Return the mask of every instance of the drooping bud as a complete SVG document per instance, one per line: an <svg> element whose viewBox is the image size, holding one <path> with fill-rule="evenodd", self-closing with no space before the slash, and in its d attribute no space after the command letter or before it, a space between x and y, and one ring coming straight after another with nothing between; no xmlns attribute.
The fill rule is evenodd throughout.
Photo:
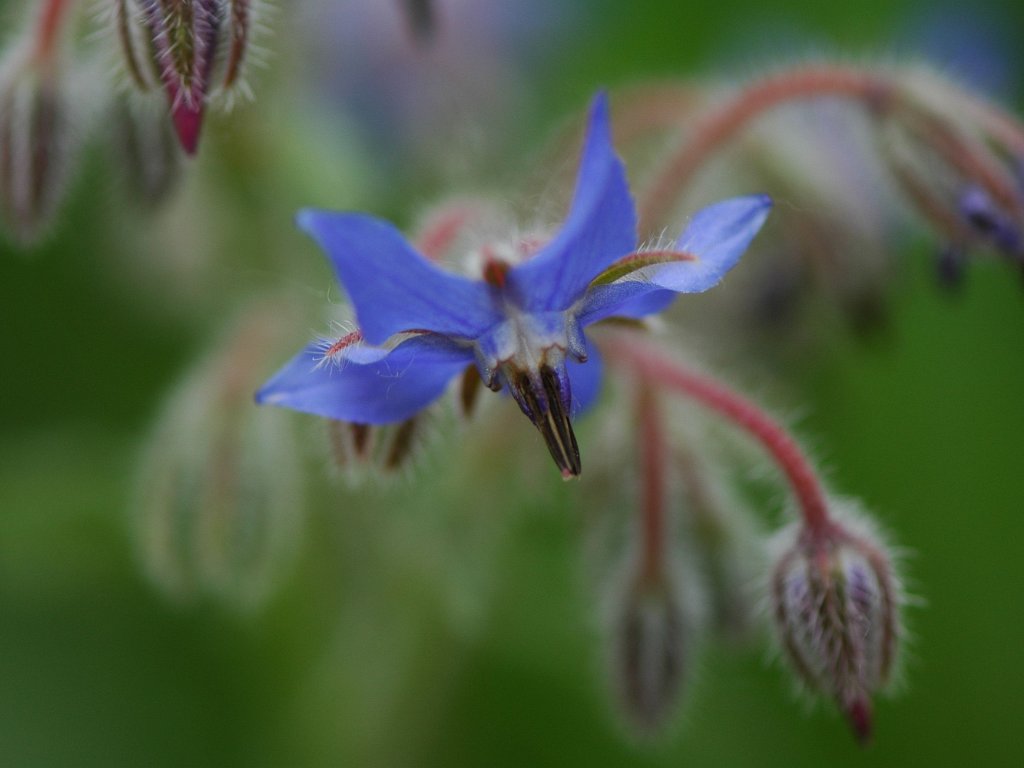
<svg viewBox="0 0 1024 768"><path fill-rule="evenodd" d="M1020 230L1010 218L995 205L989 194L979 186L971 184L962 191L959 200L959 207L962 215L980 237L990 240L995 246L1006 253L1019 254L1023 243Z"/></svg>
<svg viewBox="0 0 1024 768"><path fill-rule="evenodd" d="M51 220L68 186L71 165L77 146L73 138L70 113L62 71L52 59L41 61L30 45L16 45L0 64L0 209L5 225L20 242L27 243L35 239Z"/></svg>
<svg viewBox="0 0 1024 768"><path fill-rule="evenodd" d="M1019 186L1016 160L1021 138L999 115L996 109L979 102L975 96L928 72L913 72L904 78L898 96L878 121L883 156L892 175L915 208L949 241L959 246L977 244L990 245L1018 263L1024 250L1024 193Z"/></svg>
<svg viewBox="0 0 1024 768"><path fill-rule="evenodd" d="M301 477L297 463L298 448L287 416L275 410L252 407L251 391L273 366L289 333L281 331L282 313L266 305L250 310L233 330L172 394L152 433L141 467L138 494L133 511L136 546L146 574L167 596L187 602L209 595L241 609L257 609L271 594L295 549L302 523Z"/></svg>
<svg viewBox="0 0 1024 768"><path fill-rule="evenodd" d="M902 597L891 556L870 525L844 512L838 512L826 533L816 533L796 525L780 533L780 548L771 577L771 602L779 640L793 669L810 691L831 697L845 715L860 743L867 743L872 733L872 696L890 682L901 632L900 617Z"/></svg>
<svg viewBox="0 0 1024 768"><path fill-rule="evenodd" d="M428 42L435 32L436 22L436 13L433 0L399 0L405 12L410 30L416 41L422 43Z"/></svg>
<svg viewBox="0 0 1024 768"><path fill-rule="evenodd" d="M631 726L644 736L654 735L663 730L670 720L679 702L687 669L686 658L690 639L687 623L677 597L666 583L635 585L626 595L613 624L610 651L611 673L622 712Z"/></svg>
<svg viewBox="0 0 1024 768"><path fill-rule="evenodd" d="M112 161L122 166L125 182L134 199L151 206L164 199L174 186L180 174L183 156L172 129L159 105L152 102L152 96L127 94L113 104Z"/></svg>
<svg viewBox="0 0 1024 768"><path fill-rule="evenodd" d="M951 293L962 287L966 271L967 263L966 255L962 248L949 244L939 250L935 262L936 276L940 285Z"/></svg>
<svg viewBox="0 0 1024 768"><path fill-rule="evenodd" d="M132 82L141 90L163 88L170 105L172 122L182 147L190 154L195 154L207 106L211 100L234 89L244 88L242 74L249 55L256 11L255 0L114 0L113 18L126 69Z"/></svg>

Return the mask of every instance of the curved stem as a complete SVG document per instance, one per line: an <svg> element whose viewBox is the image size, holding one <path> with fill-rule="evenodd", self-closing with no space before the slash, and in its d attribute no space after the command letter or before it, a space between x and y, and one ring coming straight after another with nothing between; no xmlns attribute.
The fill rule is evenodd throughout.
<svg viewBox="0 0 1024 768"><path fill-rule="evenodd" d="M640 230L642 234L651 231L667 212L677 194L716 149L731 139L742 129L765 112L784 103L828 96L847 98L872 107L885 102L891 90L890 84L879 75L846 67L825 65L804 67L770 76L745 88L712 112L698 124L690 139L682 144L668 159L664 168L640 197Z"/></svg>
<svg viewBox="0 0 1024 768"><path fill-rule="evenodd" d="M809 531L816 536L826 534L830 526L825 492L812 465L799 446L786 430L754 404L714 379L695 372L665 357L652 345L637 338L635 334L628 335L620 333L607 336L604 347L609 363L623 365L650 386L682 394L719 413L760 442L786 476L798 503L803 520Z"/></svg>

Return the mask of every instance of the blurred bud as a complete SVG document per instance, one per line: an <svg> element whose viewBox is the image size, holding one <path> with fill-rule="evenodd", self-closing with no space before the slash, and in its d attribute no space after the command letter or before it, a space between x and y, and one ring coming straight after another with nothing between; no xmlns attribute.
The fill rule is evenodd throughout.
<svg viewBox="0 0 1024 768"><path fill-rule="evenodd" d="M147 205L153 205L163 200L174 186L180 174L182 156L173 132L162 109L148 98L136 98L131 94L125 94L113 104L113 128L111 135L114 142L111 153L112 161L122 167L124 179L133 199Z"/></svg>
<svg viewBox="0 0 1024 768"><path fill-rule="evenodd" d="M295 548L301 526L302 504L297 445L287 415L274 409L255 408L250 393L269 372L287 344L287 326L280 312L262 305L247 312L233 330L172 394L156 425L143 458L134 516L137 549L146 573L167 596L188 601L208 594L241 608L255 609L268 597Z"/></svg>
<svg viewBox="0 0 1024 768"><path fill-rule="evenodd" d="M988 240L999 249L1010 254L1020 255L1022 242L1020 228L993 201L987 192L979 186L971 184L965 187L960 193L959 206L961 214L979 236Z"/></svg>
<svg viewBox="0 0 1024 768"><path fill-rule="evenodd" d="M258 0L114 0L113 22L116 28L125 67L133 83L141 90L163 88L170 103L172 122L182 147L191 155L196 151L206 107L210 100L233 89L244 89L243 70L249 56Z"/></svg>
<svg viewBox="0 0 1024 768"><path fill-rule="evenodd" d="M780 533L780 548L771 577L771 602L780 642L794 670L811 691L832 697L848 720L859 742L866 743L871 735L871 696L889 683L901 633L900 614L902 599L892 560L881 540L867 523L840 513L826 533L817 534L797 524Z"/></svg>
<svg viewBox="0 0 1024 768"><path fill-rule="evenodd" d="M904 78L901 89L886 109L879 112L879 138L889 171L913 206L955 247L987 244L1017 263L1024 254L1024 193L1019 186L1016 160L1024 135L975 94L968 93L927 71L917 71Z"/></svg>
<svg viewBox="0 0 1024 768"><path fill-rule="evenodd" d="M939 250L935 262L936 276L940 285L945 289L951 292L955 291L963 285L966 269L967 256L962 249L953 245L947 245Z"/></svg>
<svg viewBox="0 0 1024 768"><path fill-rule="evenodd" d="M757 529L744 503L729 492L724 483L705 483L695 480L691 471L685 470L685 493L686 509L693 548L701 569L702 580L706 587L710 629L724 640L739 644L749 638L755 625L756 609L756 590L750 589L757 577L759 536Z"/></svg>
<svg viewBox="0 0 1024 768"><path fill-rule="evenodd" d="M621 711L627 722L641 737L652 737L664 730L677 710L688 669L691 637L690 626L676 593L666 579L654 582L645 579L635 583L624 592L612 617L609 650L610 673Z"/></svg>
<svg viewBox="0 0 1024 768"><path fill-rule="evenodd" d="M19 242L27 243L36 238L52 219L68 186L71 162L77 152L71 129L70 111L60 71L52 60L40 60L31 46L20 43L10 50L0 65L0 209L5 224Z"/></svg>
<svg viewBox="0 0 1024 768"><path fill-rule="evenodd" d="M400 0L413 36L418 42L425 43L431 39L435 32L437 20L433 0Z"/></svg>

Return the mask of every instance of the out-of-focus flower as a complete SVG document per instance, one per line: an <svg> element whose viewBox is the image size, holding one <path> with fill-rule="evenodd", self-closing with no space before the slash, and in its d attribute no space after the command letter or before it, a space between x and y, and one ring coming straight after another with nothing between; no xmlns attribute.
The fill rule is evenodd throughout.
<svg viewBox="0 0 1024 768"><path fill-rule="evenodd" d="M608 654L612 680L619 702L620 709L630 725L642 736L655 736L667 726L679 703L690 664L695 632L675 588L666 579L655 583L635 584L623 594L611 622Z"/></svg>
<svg viewBox="0 0 1024 768"><path fill-rule="evenodd" d="M19 241L28 242L36 238L51 220L68 186L72 162L76 158L78 145L73 128L73 106L68 98L69 88L63 62L63 47L59 18L50 22L45 14L38 29L31 25L20 39L16 40L0 61L0 212L7 227Z"/></svg>
<svg viewBox="0 0 1024 768"><path fill-rule="evenodd" d="M507 146L529 103L530 91L524 81L530 73L542 76L553 57L563 52L584 4L569 0L557 3L529 0L514 3L492 0L308 0L295 9L296 25L304 45L302 82L314 84L319 105L329 104L343 111L376 151L376 158L408 176L411 167L436 169L437 161L445 162L444 172L464 173L478 168L476 160L467 166L464 159ZM455 144L463 149L458 154L446 150Z"/></svg>
<svg viewBox="0 0 1024 768"><path fill-rule="evenodd" d="M416 38L425 41L434 34L436 22L436 13L434 0L398 0L404 9L411 31Z"/></svg>
<svg viewBox="0 0 1024 768"><path fill-rule="evenodd" d="M311 344L259 391L257 400L356 423L384 423L405 420L440 396L452 378L474 363L487 387L508 391L541 433L564 477L579 475L581 465L569 415L586 407L597 394L602 365L582 332L587 325L614 316L636 318L663 310L678 293L702 292L716 284L737 261L768 215L771 200L757 195L720 202L697 213L671 250L636 251L636 217L623 168L612 147L606 98L595 100L571 209L561 230L523 262L511 263L519 249L486 258L481 281L476 281L439 269L417 253L392 226L362 214L303 211L298 223L324 247L354 306L360 329L331 345Z"/></svg>
<svg viewBox="0 0 1024 768"><path fill-rule="evenodd" d="M183 156L164 110L147 98L133 98L133 94L127 94L115 101L112 118L113 122L111 155L113 161L122 167L125 183L134 199L150 205L155 205L164 199L174 186L180 174Z"/></svg>
<svg viewBox="0 0 1024 768"><path fill-rule="evenodd" d="M172 393L151 435L140 472L138 495L133 510L137 549L146 573L167 596L184 601L210 596L244 609L256 609L270 596L296 546L303 516L298 447L290 424L276 412L252 408L249 394L283 339L282 313L266 305L249 310L235 327Z"/></svg>
<svg viewBox="0 0 1024 768"><path fill-rule="evenodd" d="M1024 264L1024 192L1019 183L1019 163L1024 154L1024 131L998 109L924 68L908 72L897 81L895 91L878 115L878 137L887 168L912 205L946 240L947 249L964 251L986 245L1016 264Z"/></svg>
<svg viewBox="0 0 1024 768"><path fill-rule="evenodd" d="M770 587L772 610L782 648L794 671L810 691L834 698L859 740L866 743L871 733L871 697L890 682L901 634L900 611L903 599L891 555L871 525L844 509L836 510L826 534L796 524L780 533Z"/></svg>

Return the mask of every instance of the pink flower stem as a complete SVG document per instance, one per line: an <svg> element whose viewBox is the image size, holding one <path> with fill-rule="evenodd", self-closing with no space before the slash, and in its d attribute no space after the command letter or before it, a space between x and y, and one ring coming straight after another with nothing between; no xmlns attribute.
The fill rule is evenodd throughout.
<svg viewBox="0 0 1024 768"><path fill-rule="evenodd" d="M806 528L815 537L827 535L831 527L824 490L812 465L796 442L786 430L755 405L716 380L693 371L666 357L649 343L642 341L634 334L608 334L603 345L609 363L623 367L649 386L683 395L718 413L761 443L785 475L797 501Z"/></svg>
<svg viewBox="0 0 1024 768"><path fill-rule="evenodd" d="M58 41L69 11L75 5L75 0L43 0L37 29L34 54L36 62L40 65L47 65L53 61Z"/></svg>
<svg viewBox="0 0 1024 768"><path fill-rule="evenodd" d="M682 143L666 162L663 169L640 197L640 233L652 232L668 212L675 197L697 171L718 149L765 112L786 103L828 96L850 99L875 109L887 101L893 89L880 75L842 66L818 65L788 70L755 82L709 113L698 123L689 140Z"/></svg>
<svg viewBox="0 0 1024 768"><path fill-rule="evenodd" d="M667 443L662 426L663 415L658 407L656 393L645 381L640 387L637 397L636 414L638 442L637 450L641 480L640 495L641 525L641 566L639 572L641 581L645 583L655 583L662 575L666 520L666 461L668 457Z"/></svg>

